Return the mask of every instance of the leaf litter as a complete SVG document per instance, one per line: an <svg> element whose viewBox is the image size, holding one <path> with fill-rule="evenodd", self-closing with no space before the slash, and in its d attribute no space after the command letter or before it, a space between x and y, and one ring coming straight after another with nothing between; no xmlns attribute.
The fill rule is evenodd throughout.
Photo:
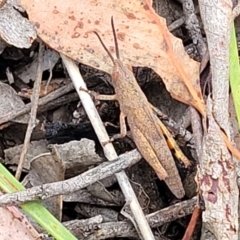
<svg viewBox="0 0 240 240"><path fill-rule="evenodd" d="M181 40L169 33L164 20L156 14L151 6L151 1L118 2L110 3L103 1L82 2L72 1L62 2L45 1L44 4L34 1L21 0L21 2L27 11L30 22L34 23L39 37L50 47L65 54L81 63L80 67L91 89L103 93L114 93L111 84L102 83L102 79L110 78L103 72L111 73L112 65L108 57L101 47L93 31L97 31L101 36L111 52L115 55L110 23L110 16L114 17L122 60L127 65L139 67L149 67L162 77L167 89L173 97L180 101L197 108L200 112L204 112L204 105L199 83L199 63L193 60L186 54ZM84 110L80 104L76 107L76 100L70 99L64 102L53 102L53 106L46 104L44 113L40 118L41 122L50 121L56 111L61 109L62 115L67 123L57 122L48 125L48 137L56 143L68 142L72 140L80 140L83 136L92 139L96 142L96 149L90 144L102 158L103 154L92 128L86 119ZM111 214L111 206L123 207L123 197L117 186L116 179L112 179L111 184L106 184L106 181L102 181L65 197L65 202L77 201L76 214L90 221L83 226L90 226L91 217L100 214L106 214L104 218L111 222L123 217L117 215L115 211ZM174 199L161 183L156 181L154 173L145 162L141 162L134 168L130 168L128 173L145 214L157 211L169 205ZM149 69L137 68L135 74L143 89L148 89L153 84L153 90L148 91L147 97L157 104L163 112L174 119L176 124L172 129L172 133L176 131L175 127L181 123L181 114L177 117L171 114L176 106L164 87L159 77ZM117 125L117 103L111 104L107 102L95 103L102 118L110 121ZM66 154L67 158L72 155L74 162L66 177L81 173L78 167L84 171L99 164L99 162L93 162L83 166L81 162L77 168L79 155L72 150ZM48 171L56 169L42 156L37 152L32 155L33 159L39 158L40 162L34 171L46 171L47 175L56 176ZM114 143L119 153L131 150L134 145L130 137ZM35 74L33 70L27 71L25 75L22 68L23 73L21 76L24 86L30 86ZM176 224L185 227L176 229L175 236L181 236L188 222L187 218L177 219ZM195 168L186 173L180 166L181 177L186 180L194 176ZM42 126L38 125L32 136L38 140L43 138ZM186 191L186 196L195 196L196 187L193 180L189 187L191 191ZM53 63L50 68L54 66L52 78L59 70L55 60L51 59ZM122 236L127 233L119 230L122 223L121 220L117 226L118 231L115 236ZM9 131L15 132L11 126L3 130L3 139ZM171 220L177 218L177 210L173 204L171 209L175 209L174 216L167 215ZM119 131L114 127L107 127L110 135ZM173 228L167 226L168 231L160 233L169 237ZM109 230L100 219L96 226ZM185 111L186 106L182 104L177 107L180 113ZM62 144L53 148L66 150L67 145ZM5 147L11 152L10 139L7 140ZM33 168L30 170L27 176L34 180ZM15 164L10 157L5 164L10 166ZM167 97L159 102L157 96L162 94ZM34 60L31 56L29 63L36 67ZM87 234L96 233L96 229L92 228ZM86 204L98 205L91 209ZM16 159L16 153L12 152L12 159ZM136 233L132 231L128 234L136 237ZM187 208L192 211L195 203ZM73 110L81 114L73 116ZM72 211L71 205L66 205L67 209ZM62 161L64 157L58 156L58 161ZM33 32L31 41L37 36ZM43 169L46 165L53 169ZM104 205L106 212L100 210ZM22 105L13 109L24 108ZM21 129L22 125L14 125ZM102 71L92 70L91 67ZM23 52L23 59L27 59ZM59 209L55 212L59 216ZM145 78L141 77L143 71ZM15 61L12 66L17 66ZM19 86L16 80L14 84ZM58 163L60 169L62 163ZM68 97L74 95L69 93ZM168 200L165 202L163 196ZM43 78L48 79L49 75ZM60 69L64 74L64 69ZM24 100L26 104L29 100ZM58 181L55 177L53 181ZM43 184L39 180L38 184ZM77 200L81 195L81 200ZM62 179L61 175L58 180ZM155 225L150 222L151 226Z"/></svg>

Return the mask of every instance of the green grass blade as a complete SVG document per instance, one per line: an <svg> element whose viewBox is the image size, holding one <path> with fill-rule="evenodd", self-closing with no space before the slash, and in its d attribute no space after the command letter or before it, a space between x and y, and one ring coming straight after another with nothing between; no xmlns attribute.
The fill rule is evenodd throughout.
<svg viewBox="0 0 240 240"><path fill-rule="evenodd" d="M58 221L46 208L42 206L40 202L36 201L31 201L33 202L28 202L21 205L20 207L51 235L56 239L59 240L76 240L78 239ZM0 165L0 187L4 192L9 193L15 192L18 191L23 190L25 189L23 185L1 164Z"/></svg>
<svg viewBox="0 0 240 240"><path fill-rule="evenodd" d="M230 51L230 64L229 68L230 72L230 85L234 103L236 113L238 122L238 126L240 130L240 73L239 62L238 49L237 45L236 34L234 24L234 22L233 22L231 30L231 34Z"/></svg>

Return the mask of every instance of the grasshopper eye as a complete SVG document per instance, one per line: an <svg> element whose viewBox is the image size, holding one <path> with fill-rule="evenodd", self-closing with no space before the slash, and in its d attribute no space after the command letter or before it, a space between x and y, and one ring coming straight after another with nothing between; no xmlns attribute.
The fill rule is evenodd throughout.
<svg viewBox="0 0 240 240"><path fill-rule="evenodd" d="M132 66L130 65L126 65L127 69L132 72Z"/></svg>

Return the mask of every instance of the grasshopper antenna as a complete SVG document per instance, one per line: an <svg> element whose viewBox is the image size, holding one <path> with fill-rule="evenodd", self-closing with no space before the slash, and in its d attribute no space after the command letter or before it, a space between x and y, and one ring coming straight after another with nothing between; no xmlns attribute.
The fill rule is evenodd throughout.
<svg viewBox="0 0 240 240"><path fill-rule="evenodd" d="M114 59L112 55L109 50L108 50L106 46L103 42L99 34L95 31L94 32L98 38L101 44L105 50L107 52L113 63L114 65Z"/></svg>
<svg viewBox="0 0 240 240"><path fill-rule="evenodd" d="M114 41L115 45L117 58L119 59L119 52L117 44L116 35L113 22L113 16L111 19L111 23L114 37ZM105 50L107 52L113 63L114 65L114 59L112 55L109 50L108 50L106 46L103 42L99 34L95 31L94 32L97 36L99 40L101 43L101 44Z"/></svg>
<svg viewBox="0 0 240 240"><path fill-rule="evenodd" d="M114 26L113 17L111 17L111 24L114 38L114 42L115 46L116 54L117 59L120 59L120 57L118 45L116 34L115 28ZM99 34L95 31L94 32L98 38L101 44L111 59L114 65L114 59L112 55L109 50L108 50L106 46L103 42Z"/></svg>
<svg viewBox="0 0 240 240"><path fill-rule="evenodd" d="M113 16L111 18L111 23L114 39L114 40L116 55L117 59L120 59L119 49L117 39L116 33L114 25Z"/></svg>

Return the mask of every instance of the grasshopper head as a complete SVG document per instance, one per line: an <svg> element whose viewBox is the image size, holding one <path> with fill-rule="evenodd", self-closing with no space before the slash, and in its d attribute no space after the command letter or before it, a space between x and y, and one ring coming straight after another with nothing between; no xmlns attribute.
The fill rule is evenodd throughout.
<svg viewBox="0 0 240 240"><path fill-rule="evenodd" d="M133 78L134 78L133 74L131 70L131 67L124 65L123 64L121 60L117 59L115 60L114 61L114 65L113 70L111 75L112 77L113 82L115 81L119 81L124 82L129 81Z"/></svg>

